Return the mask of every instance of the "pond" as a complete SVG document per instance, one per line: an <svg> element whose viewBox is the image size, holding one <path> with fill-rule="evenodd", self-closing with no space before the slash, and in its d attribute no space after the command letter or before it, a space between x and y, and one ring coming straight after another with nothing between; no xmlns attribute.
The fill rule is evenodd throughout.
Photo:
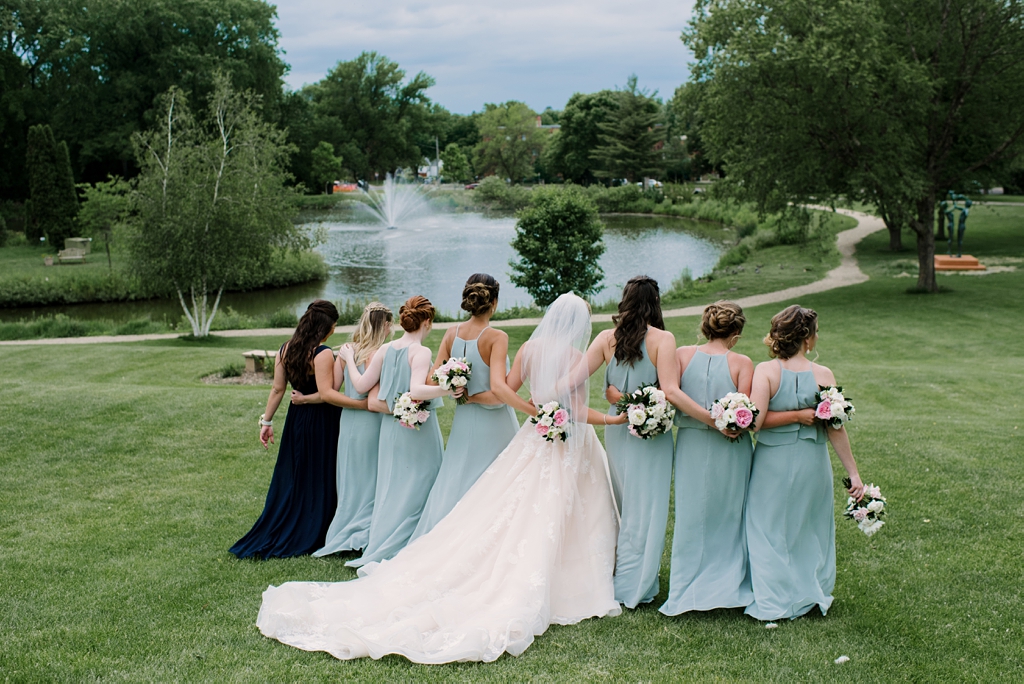
<svg viewBox="0 0 1024 684"><path fill-rule="evenodd" d="M488 272L501 282L500 308L532 303L527 293L508 282L509 260L517 256L509 244L515 233L515 218L474 213L433 213L410 220L402 227L388 231L364 212L342 207L317 216L308 226L322 226L327 232L327 241L318 248L330 268L327 281L279 289L225 294L222 305L249 316L291 307L300 315L311 300L320 297L335 301L376 299L395 307L414 293L426 296L441 311L453 315L460 312L461 292L466 278L474 272ZM664 291L687 267L695 278L712 270L724 248L718 235L731 236L718 227L678 218L653 216L604 216L606 252L599 262L604 271L604 289L596 296L597 302L617 298L623 284L631 277L643 273L657 279ZM145 316L177 322L182 316L179 304L173 299L0 310L0 320L15 320L59 312L81 319L108 319L123 321Z"/></svg>

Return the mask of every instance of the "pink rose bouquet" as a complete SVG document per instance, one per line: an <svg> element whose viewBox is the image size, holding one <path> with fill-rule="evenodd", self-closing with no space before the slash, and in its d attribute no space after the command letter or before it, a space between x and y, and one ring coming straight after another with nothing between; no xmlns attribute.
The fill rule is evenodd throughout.
<svg viewBox="0 0 1024 684"><path fill-rule="evenodd" d="M864 496L859 502L852 497L848 497L846 509L843 516L856 521L860 530L870 537L879 530L886 523L881 519L886 513L886 498L882 495L879 487L871 484L865 488ZM849 477L843 479L844 486L849 488L852 483Z"/></svg>
<svg viewBox="0 0 1024 684"><path fill-rule="evenodd" d="M472 364L464 357L459 358L451 357L434 371L432 378L439 386L446 390L450 391L467 387L472 371ZM465 392L456 400L459 405L466 404L468 397Z"/></svg>
<svg viewBox="0 0 1024 684"><path fill-rule="evenodd" d="M745 394L740 392L730 392L713 403L710 409L710 414L719 430L743 431L752 429L759 410L749 397Z"/></svg>
<svg viewBox="0 0 1024 684"><path fill-rule="evenodd" d="M535 426L536 433L545 440L553 442L557 440L566 441L568 426L570 419L568 411L560 406L558 402L552 401L543 405L539 408L537 416L529 418Z"/></svg>
<svg viewBox="0 0 1024 684"><path fill-rule="evenodd" d="M409 391L397 396L394 402L392 411L393 417L399 421L399 425L405 428L418 430L430 417L430 401L417 401L413 400Z"/></svg>
<svg viewBox="0 0 1024 684"><path fill-rule="evenodd" d="M852 418L855 412L853 404L845 397L841 386L819 386L819 390L815 396L815 417L834 429L841 429L846 422Z"/></svg>
<svg viewBox="0 0 1024 684"><path fill-rule="evenodd" d="M668 402L664 393L653 384L640 386L636 391L624 394L615 405L620 414L625 413L628 419L628 431L630 435L642 439L649 439L671 431L672 424L676 409Z"/></svg>

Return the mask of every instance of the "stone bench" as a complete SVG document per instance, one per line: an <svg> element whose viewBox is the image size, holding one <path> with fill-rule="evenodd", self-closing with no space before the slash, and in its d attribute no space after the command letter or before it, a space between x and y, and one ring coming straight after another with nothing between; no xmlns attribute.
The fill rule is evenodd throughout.
<svg viewBox="0 0 1024 684"><path fill-rule="evenodd" d="M277 354L277 350L252 350L243 353L246 372L251 373L272 371Z"/></svg>
<svg viewBox="0 0 1024 684"><path fill-rule="evenodd" d="M60 250L58 253L58 260L60 264L69 263L86 263L86 254L84 250L75 248L70 248L68 249Z"/></svg>

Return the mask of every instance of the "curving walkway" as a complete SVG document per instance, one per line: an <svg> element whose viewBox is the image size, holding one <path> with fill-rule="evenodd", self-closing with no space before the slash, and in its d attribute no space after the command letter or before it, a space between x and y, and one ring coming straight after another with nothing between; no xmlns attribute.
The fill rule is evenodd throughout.
<svg viewBox="0 0 1024 684"><path fill-rule="evenodd" d="M845 209L836 209L836 212L855 218L859 223L855 227L837 234L837 247L841 255L841 264L828 272L825 277L812 283L767 293L738 298L733 301L743 307L751 307L790 300L795 298L861 283L868 280L868 276L861 271L854 255L857 244L867 236L885 228L884 223L880 218L863 213ZM0 341L0 346L27 345L52 345L118 343L174 339L181 335L177 333L39 339L33 340ZM235 330L217 331L216 335L222 337L257 337L274 336L289 337L293 331L290 327L267 329ZM706 304L663 311L663 317L699 316L705 308ZM491 322L496 327L535 326L540 322L540 318L525 318ZM594 322L610 322L613 314L596 314L591 317ZM355 326L338 326L336 333L352 333ZM456 323L438 323L434 327L440 329L448 328ZM809 208L831 211L829 207L813 206Z"/></svg>

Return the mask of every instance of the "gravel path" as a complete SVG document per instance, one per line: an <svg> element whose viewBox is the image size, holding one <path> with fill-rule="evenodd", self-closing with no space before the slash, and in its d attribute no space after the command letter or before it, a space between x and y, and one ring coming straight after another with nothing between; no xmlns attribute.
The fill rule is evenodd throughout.
<svg viewBox="0 0 1024 684"><path fill-rule="evenodd" d="M836 209L837 213L856 218L858 225L837 235L837 246L841 256L841 264L827 273L823 279L808 284L767 293L739 298L733 300L743 308L781 302L812 294L866 282L869 277L861 271L854 256L856 245L867 236L885 228L884 223L880 218L863 213L845 209ZM95 336L6 341L0 341L0 346L27 345L53 345L119 343L174 339L181 335L177 333L110 336ZM294 331L290 328L215 331L219 337L266 337L270 336L289 337ZM705 308L706 304L663 311L663 317L699 316ZM491 322L496 327L534 326L540 322L540 318L527 318ZM591 318L595 322L610 322L613 314L596 314ZM338 326L336 333L352 333L355 326ZM448 328L455 323L438 323L434 327L440 329ZM824 210L831 210L827 207L809 207Z"/></svg>

